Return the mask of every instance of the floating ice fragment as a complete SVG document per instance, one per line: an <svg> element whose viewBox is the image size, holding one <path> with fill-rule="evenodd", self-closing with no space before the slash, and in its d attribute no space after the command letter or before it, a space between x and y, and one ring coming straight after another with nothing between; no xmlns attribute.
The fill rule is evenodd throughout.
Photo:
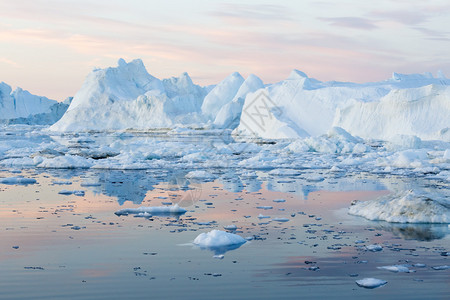
<svg viewBox="0 0 450 300"><path fill-rule="evenodd" d="M382 251L383 247L382 249L382 246L375 244L370 244L372 245L368 245L364 247L369 251L375 252Z"/></svg>
<svg viewBox="0 0 450 300"><path fill-rule="evenodd" d="M380 279L372 278L364 278L360 280L355 281L358 286L370 289L376 288L384 285L388 282Z"/></svg>
<svg viewBox="0 0 450 300"><path fill-rule="evenodd" d="M271 206L258 206L255 208L260 209L265 209L263 210L273 209L273 207Z"/></svg>
<svg viewBox="0 0 450 300"><path fill-rule="evenodd" d="M427 193L410 190L394 194L381 197L375 200L362 202L358 201L349 207L349 214L361 216L371 220L382 220L390 222L403 223L450 223L450 199L444 197L436 193Z"/></svg>
<svg viewBox="0 0 450 300"><path fill-rule="evenodd" d="M270 216L266 216L261 214L260 213L258 217L259 219L270 218Z"/></svg>
<svg viewBox="0 0 450 300"><path fill-rule="evenodd" d="M86 193L82 190L64 190L66 189L59 191L58 194L67 195L72 195L72 194L76 196L84 196L85 194Z"/></svg>
<svg viewBox="0 0 450 300"><path fill-rule="evenodd" d="M22 185L35 184L36 182L36 180L32 178L16 177L10 177L8 178L0 178L0 183L4 184L13 185Z"/></svg>
<svg viewBox="0 0 450 300"><path fill-rule="evenodd" d="M92 187L101 186L101 183L93 182L84 182L80 184L83 187Z"/></svg>
<svg viewBox="0 0 450 300"><path fill-rule="evenodd" d="M286 200L284 199L274 199L273 202L280 203L286 202Z"/></svg>
<svg viewBox="0 0 450 300"><path fill-rule="evenodd" d="M213 230L207 233L202 233L196 237L193 243L201 247L205 247L209 248L214 247L224 247L234 245L239 245L243 244L247 241L239 235L218 230Z"/></svg>
<svg viewBox="0 0 450 300"><path fill-rule="evenodd" d="M59 194L66 195L70 195L73 194L73 191L67 190L62 190L57 193Z"/></svg>
<svg viewBox="0 0 450 300"><path fill-rule="evenodd" d="M392 265L390 266L386 266L376 267L379 269L385 270L396 273L411 273L415 272L414 270L410 270L407 265Z"/></svg>
<svg viewBox="0 0 450 300"><path fill-rule="evenodd" d="M196 170L198 171L192 171L188 173L185 177L189 179L195 179L205 181L212 181L216 179L217 177L217 176L205 171L200 171Z"/></svg>
<svg viewBox="0 0 450 300"><path fill-rule="evenodd" d="M52 184L57 185L70 185L73 183L70 181L53 181Z"/></svg>
<svg viewBox="0 0 450 300"><path fill-rule="evenodd" d="M445 270L450 269L450 266L448 265L444 265L440 266L435 266L431 268L434 270Z"/></svg>
<svg viewBox="0 0 450 300"><path fill-rule="evenodd" d="M273 218L272 221L279 222L287 222L290 220L287 218Z"/></svg>
<svg viewBox="0 0 450 300"><path fill-rule="evenodd" d="M178 204L176 204L172 206L149 207L129 208L116 211L115 214L119 216L123 215L134 214L146 213L155 214L183 214L187 212L187 210L183 208L178 206Z"/></svg>
<svg viewBox="0 0 450 300"><path fill-rule="evenodd" d="M235 231L237 228L237 226L233 224L231 225L224 226L224 229L230 231Z"/></svg>

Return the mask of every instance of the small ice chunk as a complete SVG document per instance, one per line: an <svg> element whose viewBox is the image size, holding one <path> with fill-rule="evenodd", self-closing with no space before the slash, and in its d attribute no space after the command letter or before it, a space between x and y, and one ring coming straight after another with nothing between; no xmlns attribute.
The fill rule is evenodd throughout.
<svg viewBox="0 0 450 300"><path fill-rule="evenodd" d="M73 194L73 191L69 190L64 190L66 189L59 191L58 194L66 195L70 195Z"/></svg>
<svg viewBox="0 0 450 300"><path fill-rule="evenodd" d="M218 177L206 171L195 170L197 171L192 171L188 173L185 177L189 179L194 179L206 181L212 181L216 179Z"/></svg>
<svg viewBox="0 0 450 300"><path fill-rule="evenodd" d="M385 270L396 273L411 273L415 272L414 270L410 270L407 265L392 265L390 266L386 266L376 267L379 269Z"/></svg>
<svg viewBox="0 0 450 300"><path fill-rule="evenodd" d="M272 221L279 222L287 222L290 220L287 218L273 218Z"/></svg>
<svg viewBox="0 0 450 300"><path fill-rule="evenodd" d="M434 270L445 270L450 269L450 266L448 265L444 265L440 266L435 266L431 268Z"/></svg>
<svg viewBox="0 0 450 300"><path fill-rule="evenodd" d="M271 206L258 206L255 208L260 209L265 209L263 210L273 209L273 207Z"/></svg>
<svg viewBox="0 0 450 300"><path fill-rule="evenodd" d="M233 224L231 225L229 225L223 226L225 230L231 231L235 231L237 228L237 226Z"/></svg>
<svg viewBox="0 0 450 300"><path fill-rule="evenodd" d="M73 193L75 196L83 196L85 195L85 191L81 190L74 190Z"/></svg>
<svg viewBox="0 0 450 300"><path fill-rule="evenodd" d="M220 255L214 255L213 258L219 259L223 259L224 257L224 255L222 254L218 254Z"/></svg>
<svg viewBox="0 0 450 300"><path fill-rule="evenodd" d="M372 245L368 245L364 247L369 251L375 252L382 251L383 248L381 248L383 247L377 244L370 244Z"/></svg>
<svg viewBox="0 0 450 300"><path fill-rule="evenodd" d="M123 215L144 213L155 214L162 213L183 214L188 211L187 210L183 208L178 206L178 204L171 206L149 207L129 208L116 211L115 214L119 216Z"/></svg>
<svg viewBox="0 0 450 300"><path fill-rule="evenodd" d="M13 185L20 185L35 184L36 182L36 180L32 178L18 177L10 177L6 178L2 178L0 179L0 183L4 184Z"/></svg>
<svg viewBox="0 0 450 300"><path fill-rule="evenodd" d="M76 196L83 196L85 195L85 191L81 190L64 190L66 189L59 191L58 194L67 195L72 195L72 194Z"/></svg>
<svg viewBox="0 0 450 300"><path fill-rule="evenodd" d="M193 242L196 245L203 247L224 247L232 245L238 245L246 243L246 240L239 235L218 230L212 230L212 231L198 235Z"/></svg>
<svg viewBox="0 0 450 300"><path fill-rule="evenodd" d="M53 181L52 184L57 185L70 185L73 183L70 181Z"/></svg>
<svg viewBox="0 0 450 300"><path fill-rule="evenodd" d="M266 216L261 214L260 213L258 217L259 219L270 218L270 216Z"/></svg>
<svg viewBox="0 0 450 300"><path fill-rule="evenodd" d="M94 187L101 186L101 183L93 182L84 182L80 184L83 187Z"/></svg>
<svg viewBox="0 0 450 300"><path fill-rule="evenodd" d="M286 202L286 200L284 199L274 199L273 202L280 203Z"/></svg>
<svg viewBox="0 0 450 300"><path fill-rule="evenodd" d="M370 289L376 288L384 285L387 284L387 281L375 278L364 278L360 280L355 281L358 286Z"/></svg>
<svg viewBox="0 0 450 300"><path fill-rule="evenodd" d="M301 174L302 173L296 170L288 169L272 169L268 174L272 176L297 176Z"/></svg>

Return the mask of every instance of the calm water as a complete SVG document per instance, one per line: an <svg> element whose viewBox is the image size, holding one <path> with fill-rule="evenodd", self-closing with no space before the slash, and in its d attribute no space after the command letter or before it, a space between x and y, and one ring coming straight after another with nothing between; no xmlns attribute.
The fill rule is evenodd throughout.
<svg viewBox="0 0 450 300"><path fill-rule="evenodd" d="M207 183L190 182L183 178L185 173L171 170L123 171L69 171L27 170L20 174L37 179L38 184L24 186L0 185L0 299L298 299L346 299L350 298L385 299L446 299L450 290L449 270L432 270L433 266L450 265L450 261L441 252L450 250L449 229L447 225L399 225L370 221L347 215L345 210L353 199L367 200L389 193L388 185L417 185L415 179L384 178L356 175L350 178L327 178L324 183L300 183L294 178L273 178L260 171L257 178L237 176L232 172L223 179ZM239 248L227 252L203 250L190 244L198 234L233 224L238 227L237 234L254 239ZM126 207L159 206L167 203L178 203L189 211L181 216L155 216L151 218L136 218L131 215L118 217L113 212ZM373 277L388 280L387 286L371 290L358 287L354 281L366 277ZM421 263L427 266L412 268L416 273L393 273L376 267L404 263L412 264ZM383 245L382 252L366 252L362 246L376 243ZM85 196L57 194L63 190L85 190ZM8 170L2 170L0 177L17 176ZM287 222L269 221L274 218L288 218ZM99 183L95 186L81 186L82 182ZM224 253L224 259L213 258L214 254ZM271 205L272 209L256 208ZM257 218L261 214L271 218ZM283 198L286 202L273 202ZM72 184L60 184L65 180Z"/></svg>

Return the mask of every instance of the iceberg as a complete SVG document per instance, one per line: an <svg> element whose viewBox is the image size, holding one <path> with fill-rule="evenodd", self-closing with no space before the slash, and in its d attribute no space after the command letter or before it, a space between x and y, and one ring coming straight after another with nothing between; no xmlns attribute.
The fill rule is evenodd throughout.
<svg viewBox="0 0 450 300"><path fill-rule="evenodd" d="M245 79L237 72L231 74L217 85L204 87L194 84L188 74L184 73L179 76L161 80L149 74L141 60L137 59L130 62L120 59L116 67L93 70L87 77L80 90L76 93L63 117L49 128L53 131L70 132L91 131L173 129L171 133L187 133L194 128L231 130L234 137L272 139L310 139L300 148L324 148L318 152L337 153L345 152L358 154L366 152L368 148L356 137L393 141L393 145L420 147L421 140L436 139L450 142L450 86L450 81L441 74L436 78L429 73L407 75L394 73L391 79L377 82L358 83L330 81L325 82L309 77L301 71L293 70L288 78L273 84L265 84L254 74ZM330 140L340 142L334 146L319 138L326 135ZM2 95L12 93L4 83L0 89ZM21 118L29 114L22 113ZM50 102L45 109L49 110Z"/></svg>
<svg viewBox="0 0 450 300"><path fill-rule="evenodd" d="M396 223L450 223L450 198L434 193L428 193L409 190L381 197L375 200L362 202L358 201L349 208L349 214L365 217L370 220L381 220Z"/></svg>
<svg viewBox="0 0 450 300"><path fill-rule="evenodd" d="M251 94L246 97L239 125L234 131L235 135L264 138L268 139L316 137L325 134L332 127L341 127L351 134L365 138L389 140L397 135L407 135L416 136L422 139L438 139L450 141L450 117L450 104L448 100L450 91L448 85L450 81L444 77L435 78L429 74L422 75L418 74L408 75L394 73L393 78L379 82L360 84L334 81L322 82L309 77L301 71L294 70L286 80L270 85Z"/></svg>
<svg viewBox="0 0 450 300"><path fill-rule="evenodd" d="M187 73L183 73L180 77L160 80L149 74L139 58L128 63L120 59L116 68L97 69L91 72L87 77L81 88L74 97L67 111L61 119L49 128L54 131L64 131L113 130L162 128L173 127L179 124L190 124L203 123L203 119L199 112L207 90L194 84Z"/></svg>
<svg viewBox="0 0 450 300"><path fill-rule="evenodd" d="M7 124L18 124L41 125L51 125L61 118L69 106L71 99L69 98L62 102L60 102L43 97L34 95L29 92L18 87L14 92L9 85L3 82L0 82L0 123Z"/></svg>

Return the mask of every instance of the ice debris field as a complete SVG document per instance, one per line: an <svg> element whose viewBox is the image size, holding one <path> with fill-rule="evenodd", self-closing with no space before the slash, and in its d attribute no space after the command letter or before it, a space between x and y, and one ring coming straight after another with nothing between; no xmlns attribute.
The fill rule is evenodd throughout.
<svg viewBox="0 0 450 300"><path fill-rule="evenodd" d="M363 273L369 260L357 258L362 253L370 260L373 277L351 279L353 288L384 290L396 285L392 276L409 276L417 272L448 271L448 238L450 214L450 81L442 74L396 74L384 81L367 83L321 82L295 69L285 80L271 84L264 83L255 74L244 78L238 73L232 74L216 85L204 87L194 84L188 74L161 80L149 74L140 59L127 62L120 58L117 67L93 70L74 97L61 102L33 95L19 88L14 91L5 83L0 83L0 192L35 190L47 194L41 187L45 181L53 196L68 201L68 205L56 208L54 214L73 211L72 219L84 213L77 210L104 197L117 199L116 206L108 206L107 220L98 224L116 226L119 222L110 217L120 218L120 228L136 222L167 221L151 234L167 239L157 231L170 226L170 233L201 231L183 238L163 243L212 251L217 261L226 260L225 253L238 249L244 253L266 238L257 231L292 232L289 238L278 238L287 245L309 246L308 254L272 266L269 273L298 274L298 270L327 273L326 266L336 268L337 261L320 264L315 261L316 250L324 243L326 251L340 253L346 249L353 249L354 268ZM375 197L348 196L345 201L308 203L311 194L320 198L320 192L353 195L354 191L370 191ZM410 246L383 241L381 232L370 238L375 223L378 231L391 233ZM432 266L395 255L406 252L415 258L416 249L422 251L424 261L433 262ZM68 222L62 227L82 233L89 231L89 224ZM301 198L313 214L290 207L294 200L289 196ZM421 244L416 248L407 240L430 241L441 240L442 244ZM147 276L147 271L136 266L135 276ZM338 230L326 220L334 220L347 229ZM143 205L154 190L163 194L151 196L153 203ZM365 233L363 240L356 239L352 231ZM26 266L24 270L45 270L40 266ZM206 272L205 276L222 277L222 273ZM233 221L221 215L225 211L232 213ZM173 202L177 193L185 195L181 201ZM388 252L392 254L385 259L375 259ZM43 205L36 208L41 212L49 212ZM91 215L87 215L84 222L96 219ZM359 277L357 273L345 272L351 277ZM300 230L307 234L300 242ZM231 205L222 207L218 199ZM12 250L23 249L14 243ZM343 238L353 240L340 243ZM201 194L205 188L207 196Z"/></svg>

